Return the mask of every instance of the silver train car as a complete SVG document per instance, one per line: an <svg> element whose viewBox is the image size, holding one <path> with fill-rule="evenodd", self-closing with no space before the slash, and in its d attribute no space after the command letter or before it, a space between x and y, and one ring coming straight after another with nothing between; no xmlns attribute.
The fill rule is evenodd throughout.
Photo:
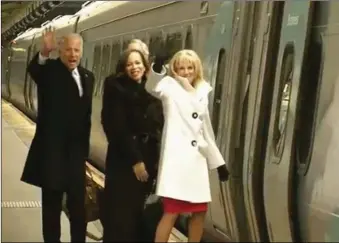
<svg viewBox="0 0 339 243"><path fill-rule="evenodd" d="M204 240L215 241L330 242L339 241L339 181L336 176L339 171L339 118L337 110L339 105L339 2L288 1L284 2L272 1L145 1L97 1L86 6L75 15L58 17L36 29L28 30L17 37L9 48L2 50L2 97L10 101L33 119L37 116L36 87L26 71L27 64L39 48L43 31L49 28L55 29L58 37L69 32L78 32L84 37L84 53L81 64L94 72L96 79L93 106L91 140L91 163L104 172L107 142L100 123L100 117L104 78L113 71L121 52L132 38L140 38L148 44L152 56L159 51L159 41L165 40L168 49L173 53L183 48L195 49L203 60L206 79L212 83L214 90L211 96L210 110L218 144L231 171L230 180L226 183L220 183L215 172L210 173L212 199L206 220ZM177 224L184 232L188 214Z"/></svg>

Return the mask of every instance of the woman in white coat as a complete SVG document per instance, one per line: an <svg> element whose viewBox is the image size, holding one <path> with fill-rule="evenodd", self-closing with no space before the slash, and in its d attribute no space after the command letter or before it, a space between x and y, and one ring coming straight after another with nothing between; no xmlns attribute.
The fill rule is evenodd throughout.
<svg viewBox="0 0 339 243"><path fill-rule="evenodd" d="M199 242L202 236L204 220L207 209L207 205L211 200L209 177L209 170L218 168L219 176L224 182L228 179L228 173L224 160L216 145L208 109L208 93L213 89L203 78L203 71L200 59L193 50L183 50L176 53L171 60L169 66L169 75L165 76L166 70L161 62L157 62L152 66L153 70L149 75L145 87L148 92L162 101L164 111L165 123L162 136L161 153L158 171L156 194L162 198L164 213L156 232L155 242L167 242L178 215L182 213L193 213L189 225L188 242Z"/></svg>

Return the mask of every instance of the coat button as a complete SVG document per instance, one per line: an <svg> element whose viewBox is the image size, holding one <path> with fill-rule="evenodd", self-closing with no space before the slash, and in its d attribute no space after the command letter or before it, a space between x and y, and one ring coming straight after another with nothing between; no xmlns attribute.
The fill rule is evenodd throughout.
<svg viewBox="0 0 339 243"><path fill-rule="evenodd" d="M192 116L195 120L198 116L198 113L194 112L192 115Z"/></svg>
<svg viewBox="0 0 339 243"><path fill-rule="evenodd" d="M193 147L197 146L197 141L195 140L194 139L191 143Z"/></svg>

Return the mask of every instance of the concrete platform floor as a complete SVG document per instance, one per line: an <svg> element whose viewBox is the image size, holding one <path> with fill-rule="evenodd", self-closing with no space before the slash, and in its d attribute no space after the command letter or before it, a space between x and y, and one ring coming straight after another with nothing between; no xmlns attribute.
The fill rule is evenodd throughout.
<svg viewBox="0 0 339 243"><path fill-rule="evenodd" d="M20 179L29 147L35 130L35 124L31 122L28 118L9 103L2 100L2 130L1 134L2 138L2 199L1 203L2 209L2 242L43 242L41 227L41 194L40 189L21 182ZM61 242L70 242L69 225L69 221L63 212L61 221L62 231ZM87 228L88 232L98 237L102 236L102 228L100 222L89 223ZM186 241L186 237L182 236L179 231L174 230L169 242L181 242ZM85 242L97 242L88 237Z"/></svg>
<svg viewBox="0 0 339 243"><path fill-rule="evenodd" d="M2 195L2 242L43 242L41 230L41 193L39 188L31 186L20 181L21 175L28 150L27 145L20 139L15 131L23 133L23 129L28 128L26 122L13 122L10 126L3 118L2 121ZM61 242L70 242L69 227L69 221L63 212L61 219L62 231ZM88 226L88 231L97 236L101 236L100 230L91 222ZM87 242L95 242L95 241L87 237Z"/></svg>

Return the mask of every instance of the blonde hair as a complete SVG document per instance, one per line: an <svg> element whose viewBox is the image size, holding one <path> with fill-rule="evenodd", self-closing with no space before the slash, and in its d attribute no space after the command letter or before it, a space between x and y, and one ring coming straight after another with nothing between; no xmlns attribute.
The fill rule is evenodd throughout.
<svg viewBox="0 0 339 243"><path fill-rule="evenodd" d="M169 66L169 75L173 77L174 78L178 75L176 71L176 68L179 63L183 61L186 61L192 64L194 68L195 75L195 79L194 79L192 84L194 87L200 82L204 80L202 63L199 57L196 52L192 50L185 49L180 51L179 51L174 55L170 61Z"/></svg>
<svg viewBox="0 0 339 243"><path fill-rule="evenodd" d="M139 50L145 55L146 59L148 59L149 55L149 49L148 47L142 40L138 39L133 39L129 42L128 47L128 49L130 49L129 46L132 44L138 44L140 48Z"/></svg>

